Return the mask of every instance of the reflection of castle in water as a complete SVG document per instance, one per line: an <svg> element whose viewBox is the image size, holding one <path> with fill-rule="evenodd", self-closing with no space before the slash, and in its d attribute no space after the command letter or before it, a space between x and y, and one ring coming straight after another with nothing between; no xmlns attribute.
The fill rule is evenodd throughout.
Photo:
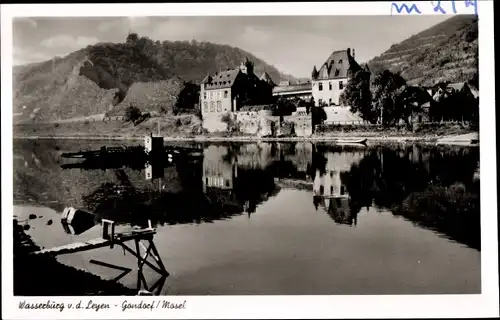
<svg viewBox="0 0 500 320"><path fill-rule="evenodd" d="M202 180L203 184L203 191L206 192L208 188L217 188L223 190L233 190L234 186L234 182L238 174L236 159L230 156L228 148L224 147L210 146L204 150L203 167L203 176Z"/></svg>
<svg viewBox="0 0 500 320"><path fill-rule="evenodd" d="M213 201L217 201L238 207L241 211L249 214L255 212L257 205L262 202L267 200L276 190L273 178L266 170L265 166L249 167L241 164L239 150L233 150L232 147L211 145L204 149L202 184L205 195ZM244 157L244 161L249 159Z"/></svg>
<svg viewBox="0 0 500 320"><path fill-rule="evenodd" d="M351 200L347 188L342 182L341 173L349 171L352 165L359 163L364 156L363 152L339 153L326 152L324 155L326 162L324 169L320 168L316 168L314 175L313 188L313 201L316 209L321 205L324 209L332 218L335 222L343 224L356 225L357 221L357 212L352 211L350 207Z"/></svg>

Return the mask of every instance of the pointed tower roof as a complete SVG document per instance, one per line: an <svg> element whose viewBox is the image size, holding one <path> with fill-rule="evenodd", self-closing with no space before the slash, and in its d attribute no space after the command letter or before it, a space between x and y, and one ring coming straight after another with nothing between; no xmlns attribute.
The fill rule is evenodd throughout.
<svg viewBox="0 0 500 320"><path fill-rule="evenodd" d="M211 78L210 74L206 74L208 75L203 79L201 83L210 83L212 80L212 76Z"/></svg>

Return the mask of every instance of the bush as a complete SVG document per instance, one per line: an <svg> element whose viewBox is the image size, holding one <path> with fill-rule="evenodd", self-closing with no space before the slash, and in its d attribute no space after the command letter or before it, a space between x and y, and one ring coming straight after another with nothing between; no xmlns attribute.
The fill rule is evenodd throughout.
<svg viewBox="0 0 500 320"><path fill-rule="evenodd" d="M125 121L130 121L135 123L138 119L139 120L142 114L140 110L138 108L131 105L132 106L127 107L125 111Z"/></svg>
<svg viewBox="0 0 500 320"><path fill-rule="evenodd" d="M192 124L192 116L190 115L183 115L178 117L177 121L178 120L180 121L182 126L187 126L191 124Z"/></svg>
<svg viewBox="0 0 500 320"><path fill-rule="evenodd" d="M221 121L227 124L229 124L230 123L232 119L231 120L231 115L228 113L226 113L221 116Z"/></svg>
<svg viewBox="0 0 500 320"><path fill-rule="evenodd" d="M253 106L245 106L241 108L240 107L240 111L250 112L253 111L270 111L274 110L274 106L272 105L255 105Z"/></svg>

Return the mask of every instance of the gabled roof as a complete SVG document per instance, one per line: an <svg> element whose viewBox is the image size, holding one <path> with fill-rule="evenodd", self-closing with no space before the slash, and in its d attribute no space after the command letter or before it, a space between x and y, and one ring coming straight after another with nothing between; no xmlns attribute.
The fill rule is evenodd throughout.
<svg viewBox="0 0 500 320"><path fill-rule="evenodd" d="M423 106L424 107L429 107L430 103L433 99L433 98L426 88L422 87L414 86L407 86L403 91L400 96L402 99L408 103L410 103Z"/></svg>
<svg viewBox="0 0 500 320"><path fill-rule="evenodd" d="M368 72L372 73L371 72L367 63L365 63L362 65L361 66L364 71Z"/></svg>
<svg viewBox="0 0 500 320"><path fill-rule="evenodd" d="M447 88L451 88L457 91L459 91L463 90L466 85L466 83L464 82L460 82L458 83L451 83L447 84Z"/></svg>
<svg viewBox="0 0 500 320"><path fill-rule="evenodd" d="M267 72L264 72L260 78L260 80L262 80L268 83L268 84L275 85L275 84L272 79Z"/></svg>
<svg viewBox="0 0 500 320"><path fill-rule="evenodd" d="M350 54L350 49L346 50L334 51L328 58L318 71L318 76L313 80L323 80L340 78L344 78L348 77L348 72L351 67L361 68Z"/></svg>
<svg viewBox="0 0 500 320"><path fill-rule="evenodd" d="M240 69L229 69L231 70L221 71L210 77L207 77L201 82L206 85L205 89L210 90L214 89L229 88L233 86L237 77L240 73Z"/></svg>

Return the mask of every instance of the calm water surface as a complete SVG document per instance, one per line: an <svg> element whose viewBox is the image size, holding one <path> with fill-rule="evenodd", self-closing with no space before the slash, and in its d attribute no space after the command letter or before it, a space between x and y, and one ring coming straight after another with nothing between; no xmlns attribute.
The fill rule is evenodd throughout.
<svg viewBox="0 0 500 320"><path fill-rule="evenodd" d="M31 227L27 232L38 245L46 248L99 237L102 229L98 225L79 235L67 234L60 222L60 212L67 205L93 212L100 218L111 218L123 225L138 224L149 218L157 228L155 242L165 265L170 274L161 293L172 295L241 294L399 294L481 293L480 257L479 148L465 148L409 146L391 147L342 147L325 144L298 143L192 144L203 149L203 158L174 164L122 164L100 168L78 164L66 169L60 165L78 162L60 158L61 153L101 147L105 142L70 141L36 141L14 140L14 181L15 219ZM93 259L134 268L136 261L120 249L102 249L58 257L59 261L110 280L121 272L91 264L88 260ZM132 273L119 281L128 286L135 287L138 275ZM147 267L144 272L148 281L154 282L158 276ZM344 193L343 201L331 197ZM37 219L28 219L29 214L37 214ZM122 143L106 142L108 146Z"/></svg>

